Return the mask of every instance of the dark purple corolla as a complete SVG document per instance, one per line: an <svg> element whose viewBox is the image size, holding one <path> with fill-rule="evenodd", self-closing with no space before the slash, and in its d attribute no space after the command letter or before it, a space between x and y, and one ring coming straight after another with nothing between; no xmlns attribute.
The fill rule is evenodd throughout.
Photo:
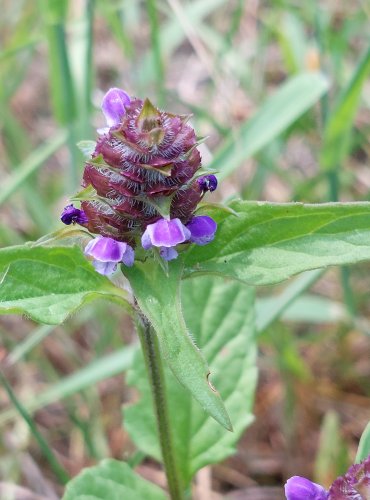
<svg viewBox="0 0 370 500"><path fill-rule="evenodd" d="M111 274L116 270L118 262L130 267L134 264L134 251L132 247L126 243L120 242L108 237L97 236L97 237L90 241L85 248L84 254L94 258L93 263L95 268L100 274L107 275Z"/></svg>
<svg viewBox="0 0 370 500"><path fill-rule="evenodd" d="M209 243L214 239L215 233L217 229L217 225L215 221L211 217L207 216L194 216L186 226L189 231L190 231L191 235L189 239L190 241L199 245L205 245Z"/></svg>
<svg viewBox="0 0 370 500"><path fill-rule="evenodd" d="M321 486L305 478L297 476L290 477L285 486L285 492L287 500L370 500L370 455L362 463L351 466L345 474L336 479L327 491Z"/></svg>
<svg viewBox="0 0 370 500"><path fill-rule="evenodd" d="M79 209L75 208L73 204L70 204L64 208L61 214L61 220L64 224L68 225L77 223L81 225L84 225L88 223L88 219L84 211Z"/></svg>
<svg viewBox="0 0 370 500"><path fill-rule="evenodd" d="M197 181L203 192L209 191L212 192L216 190L218 183L216 176L212 174L200 177Z"/></svg>

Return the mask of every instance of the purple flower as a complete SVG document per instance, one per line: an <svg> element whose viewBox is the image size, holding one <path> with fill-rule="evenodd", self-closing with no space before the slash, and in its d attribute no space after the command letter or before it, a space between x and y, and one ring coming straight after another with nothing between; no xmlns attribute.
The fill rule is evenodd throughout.
<svg viewBox="0 0 370 500"><path fill-rule="evenodd" d="M204 192L208 191L212 192L216 190L218 183L217 179L215 175L211 174L212 175L208 175L198 178L198 180L197 181L199 185Z"/></svg>
<svg viewBox="0 0 370 500"><path fill-rule="evenodd" d="M287 500L325 500L328 498L328 494L325 489L321 486L303 477L297 476L293 476L286 482L285 487L285 493Z"/></svg>
<svg viewBox="0 0 370 500"><path fill-rule="evenodd" d="M111 274L116 270L118 262L122 262L131 268L134 262L134 249L126 243L117 241L108 237L98 236L89 242L85 248L84 254L93 257L93 264L95 268L100 274L107 275Z"/></svg>
<svg viewBox="0 0 370 500"><path fill-rule="evenodd" d="M61 220L64 224L68 225L76 223L83 225L87 223L88 219L84 211L76 208L75 208L72 203L63 209L61 216Z"/></svg>
<svg viewBox="0 0 370 500"><path fill-rule="evenodd" d="M160 247L160 254L163 259L168 261L174 259L179 255L173 247L188 240L190 237L190 232L182 223L178 218L169 220L165 219L161 219L154 223L147 226L142 236L141 240L143 248L147 250L153 246Z"/></svg>
<svg viewBox="0 0 370 500"><path fill-rule="evenodd" d="M217 229L217 224L211 217L207 216L194 216L186 226L191 234L190 241L199 245L205 245L209 243L214 239L215 233Z"/></svg>
<svg viewBox="0 0 370 500"><path fill-rule="evenodd" d="M126 114L125 106L129 105L131 101L127 93L121 89L117 88L112 88L107 91L104 97L102 103L102 110L107 122L108 126L112 127L121 123L122 121L122 117Z"/></svg>
<svg viewBox="0 0 370 500"><path fill-rule="evenodd" d="M154 223L147 226L142 236L141 240L143 248L147 250L153 246L160 247L173 247L189 239L190 235L190 231L186 228L178 218L169 220L165 219L161 219Z"/></svg>

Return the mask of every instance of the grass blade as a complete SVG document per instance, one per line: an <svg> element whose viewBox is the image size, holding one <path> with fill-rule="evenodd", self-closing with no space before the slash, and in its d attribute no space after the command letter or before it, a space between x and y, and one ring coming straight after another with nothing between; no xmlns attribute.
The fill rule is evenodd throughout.
<svg viewBox="0 0 370 500"><path fill-rule="evenodd" d="M37 171L49 157L59 149L66 141L68 136L66 130L62 130L47 142L41 145L30 154L28 158L21 163L14 174L8 181L4 183L3 187L0 193L0 205L4 203L15 191L27 181L29 177Z"/></svg>
<svg viewBox="0 0 370 500"><path fill-rule="evenodd" d="M328 89L328 81L321 73L303 73L289 80L271 97L265 103L253 118L241 126L240 130L227 138L221 148L217 151L211 164L211 168L221 169L219 177L225 178L238 168L240 164L255 154L286 129L314 104L315 104Z"/></svg>
<svg viewBox="0 0 370 500"><path fill-rule="evenodd" d="M113 353L92 362L78 371L66 377L39 394L29 398L23 404L26 411L32 413L54 402L59 401L75 394L106 379L117 375L128 369L131 365L137 348L135 344L123 348ZM16 416L16 412L12 409L4 410L0 415L0 425L4 424Z"/></svg>
<svg viewBox="0 0 370 500"><path fill-rule="evenodd" d="M2 372L0 370L0 380L11 401L14 405L17 411L25 421L38 444L43 454L47 460L54 473L60 482L65 485L69 480L69 476L66 471L59 462L51 448L49 446L46 439L42 435L37 428L37 427L28 413L15 395Z"/></svg>

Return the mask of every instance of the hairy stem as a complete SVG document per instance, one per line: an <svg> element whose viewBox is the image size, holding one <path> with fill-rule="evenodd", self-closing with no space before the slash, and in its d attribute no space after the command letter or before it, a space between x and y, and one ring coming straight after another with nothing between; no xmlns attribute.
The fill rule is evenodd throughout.
<svg viewBox="0 0 370 500"><path fill-rule="evenodd" d="M140 314L138 327L138 331L148 373L154 402L154 406L163 461L168 483L169 492L172 500L182 500L184 496L177 464L172 437L168 412L166 396L164 375L161 356L155 331L154 330L145 316Z"/></svg>

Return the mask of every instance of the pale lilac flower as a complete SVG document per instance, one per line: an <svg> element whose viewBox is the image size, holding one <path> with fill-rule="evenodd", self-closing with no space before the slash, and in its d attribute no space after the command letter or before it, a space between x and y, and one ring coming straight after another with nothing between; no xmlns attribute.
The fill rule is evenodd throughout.
<svg viewBox="0 0 370 500"><path fill-rule="evenodd" d="M212 174L204 176L203 176L199 178L198 179L197 181L199 185L204 192L208 191L212 192L216 190L218 183L216 176Z"/></svg>
<svg viewBox="0 0 370 500"><path fill-rule="evenodd" d="M163 259L168 261L174 259L179 255L173 247L188 240L190 236L190 232L182 223L178 218L169 220L165 219L161 219L154 223L147 226L142 236L141 241L143 247L146 251L154 246L160 248L160 254Z"/></svg>
<svg viewBox="0 0 370 500"><path fill-rule="evenodd" d="M100 274L107 275L111 274L117 269L117 264L121 262L130 267L134 264L134 251L131 246L126 243L117 241L108 237L98 236L90 241L85 248L84 254L93 257L93 264L95 268Z"/></svg>
<svg viewBox="0 0 370 500"><path fill-rule="evenodd" d="M88 220L88 219L84 211L76 208L71 204L65 207L62 212L61 216L61 220L64 224L68 225L77 223L81 225L87 224Z"/></svg>
<svg viewBox="0 0 370 500"><path fill-rule="evenodd" d="M188 240L190 236L190 232L182 223L178 218L168 220L166 219L161 219L154 223L147 226L142 236L141 240L143 248L147 250L153 246L160 247L173 247Z"/></svg>
<svg viewBox="0 0 370 500"><path fill-rule="evenodd" d="M328 494L322 486L315 483L303 477L298 476L294 476L289 478L285 485L285 493L287 500L325 500L328 498Z"/></svg>
<svg viewBox="0 0 370 500"><path fill-rule="evenodd" d="M209 243L214 239L215 233L217 229L217 224L211 217L207 216L194 216L186 226L191 234L190 241L199 245L205 245Z"/></svg>
<svg viewBox="0 0 370 500"><path fill-rule="evenodd" d="M117 88L112 88L107 91L104 97L102 103L102 110L107 122L108 126L112 127L121 123L122 121L122 117L126 114L125 106L129 105L131 101L129 95L121 89Z"/></svg>

